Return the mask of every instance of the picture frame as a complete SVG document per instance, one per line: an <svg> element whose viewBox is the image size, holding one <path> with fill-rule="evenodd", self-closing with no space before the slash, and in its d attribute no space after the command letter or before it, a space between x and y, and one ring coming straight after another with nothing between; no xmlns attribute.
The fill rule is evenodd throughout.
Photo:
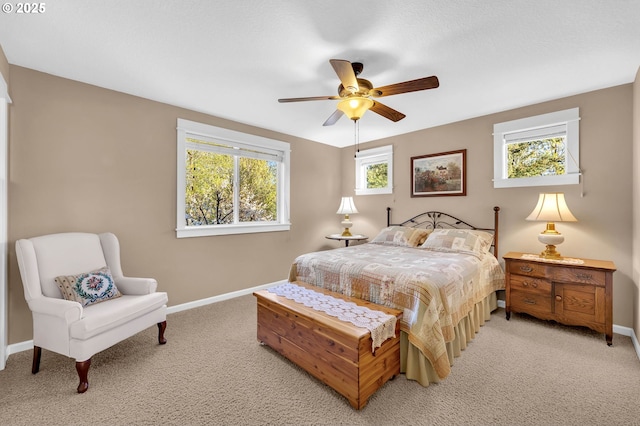
<svg viewBox="0 0 640 426"><path fill-rule="evenodd" d="M466 149L451 151L433 154L411 157L411 197L448 196L466 196Z"/></svg>

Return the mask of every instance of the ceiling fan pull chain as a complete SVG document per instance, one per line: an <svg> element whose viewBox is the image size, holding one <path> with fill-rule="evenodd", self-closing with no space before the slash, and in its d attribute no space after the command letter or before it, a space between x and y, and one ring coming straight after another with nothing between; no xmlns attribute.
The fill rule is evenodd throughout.
<svg viewBox="0 0 640 426"><path fill-rule="evenodd" d="M354 146L356 150L354 157L357 158L357 154L359 153L359 120L353 120L354 122Z"/></svg>

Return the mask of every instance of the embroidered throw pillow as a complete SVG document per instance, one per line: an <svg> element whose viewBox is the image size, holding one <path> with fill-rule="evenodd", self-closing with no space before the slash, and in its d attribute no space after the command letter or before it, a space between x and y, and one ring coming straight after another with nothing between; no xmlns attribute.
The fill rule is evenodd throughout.
<svg viewBox="0 0 640 426"><path fill-rule="evenodd" d="M409 247L417 247L423 244L432 230L430 229L423 229L400 226L391 226L383 229L371 242L377 244L391 245Z"/></svg>
<svg viewBox="0 0 640 426"><path fill-rule="evenodd" d="M424 248L437 251L456 252L472 254L480 257L489 251L493 240L493 235L487 232L476 230L448 229L436 229L430 234L425 242L420 248Z"/></svg>
<svg viewBox="0 0 640 426"><path fill-rule="evenodd" d="M59 276L54 279L59 288L64 299L79 302L82 306L86 306L122 296L115 284L112 276L108 267L105 267L94 271L73 276Z"/></svg>

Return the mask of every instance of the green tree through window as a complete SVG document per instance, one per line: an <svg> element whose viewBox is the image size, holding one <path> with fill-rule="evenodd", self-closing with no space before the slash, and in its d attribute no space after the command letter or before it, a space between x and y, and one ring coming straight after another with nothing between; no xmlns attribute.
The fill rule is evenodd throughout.
<svg viewBox="0 0 640 426"><path fill-rule="evenodd" d="M563 137L553 138L514 143L510 143L507 147L508 178L519 178L539 176L560 175L565 175L565 142Z"/></svg>
<svg viewBox="0 0 640 426"><path fill-rule="evenodd" d="M366 182L367 188L386 188L388 184L388 163L384 162L386 163L381 163L368 165L366 171L367 175Z"/></svg>
<svg viewBox="0 0 640 426"><path fill-rule="evenodd" d="M187 155L185 209L185 215L187 226L191 226L232 223L233 219L233 156L189 149Z"/></svg>
<svg viewBox="0 0 640 426"><path fill-rule="evenodd" d="M238 205L238 220L242 222L277 221L277 162L210 152L193 149L187 149L187 157L185 199L185 218L187 226L229 224L234 222L234 205ZM238 162L238 185L234 186L236 179L235 156ZM236 190L238 194L238 202L235 204Z"/></svg>
<svg viewBox="0 0 640 426"><path fill-rule="evenodd" d="M241 157L239 160L240 164L239 220L242 222L269 221L275 221L277 218L277 163L264 160Z"/></svg>

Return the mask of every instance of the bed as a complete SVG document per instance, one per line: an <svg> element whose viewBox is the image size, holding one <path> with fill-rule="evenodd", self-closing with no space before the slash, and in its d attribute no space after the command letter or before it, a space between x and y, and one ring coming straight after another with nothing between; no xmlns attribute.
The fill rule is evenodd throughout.
<svg viewBox="0 0 640 426"><path fill-rule="evenodd" d="M409 379L418 381L422 386L440 382L450 374L454 359L459 356L497 307L496 291L504 289L504 272L497 260L498 247L499 207L493 207L493 228L477 227L444 212L429 211L398 223L391 221L391 209L387 207L387 225L375 238L364 244L304 254L296 258L290 268L289 282L301 282L389 307L402 310L401 333L401 371Z"/></svg>

